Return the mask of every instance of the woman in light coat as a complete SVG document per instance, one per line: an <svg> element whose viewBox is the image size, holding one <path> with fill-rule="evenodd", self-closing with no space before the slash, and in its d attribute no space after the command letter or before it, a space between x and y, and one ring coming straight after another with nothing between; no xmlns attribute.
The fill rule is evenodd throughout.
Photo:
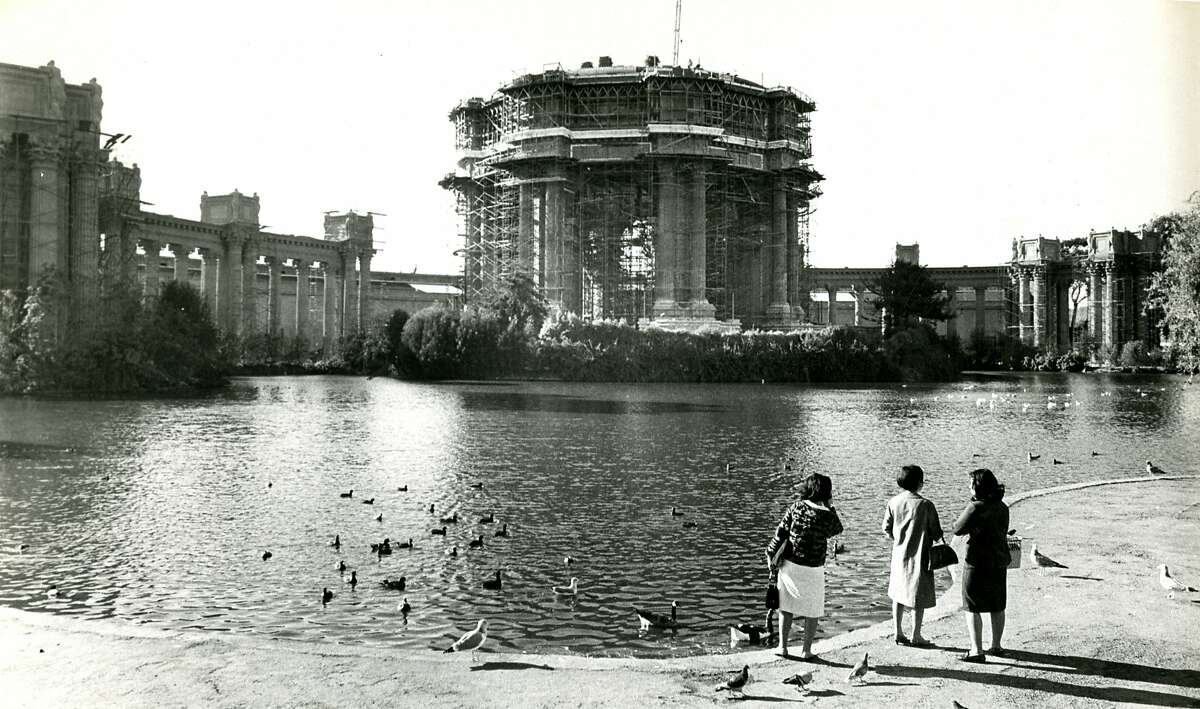
<svg viewBox="0 0 1200 709"><path fill-rule="evenodd" d="M897 476L897 484L903 490L888 501L882 527L883 531L893 542L892 548L888 594L893 603L894 639L898 645L928 646L929 642L920 635L924 610L936 604L934 574L929 568L930 550L935 540L942 538L943 532L934 504L918 494L924 483L924 473L919 465L905 465ZM906 609L913 610L913 631L910 637L904 635L902 625Z"/></svg>

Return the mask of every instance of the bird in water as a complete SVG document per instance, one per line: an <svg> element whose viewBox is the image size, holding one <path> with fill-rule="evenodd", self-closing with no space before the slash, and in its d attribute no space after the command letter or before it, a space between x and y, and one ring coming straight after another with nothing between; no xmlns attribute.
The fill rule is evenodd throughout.
<svg viewBox="0 0 1200 709"><path fill-rule="evenodd" d="M344 498L352 498L353 494L353 489L351 489L347 492L339 494L339 497Z"/></svg>
<svg viewBox="0 0 1200 709"><path fill-rule="evenodd" d="M495 522L495 518L494 513L489 513L489 514L479 519L477 523L484 524L490 524Z"/></svg>
<svg viewBox="0 0 1200 709"><path fill-rule="evenodd" d="M472 662L475 662L475 652L483 645L487 638L487 627L488 621L485 619L480 619L475 630L464 634L454 643L442 652L446 653L471 651L472 655Z"/></svg>
<svg viewBox="0 0 1200 709"><path fill-rule="evenodd" d="M443 524L458 523L459 519L458 517L458 513L455 513L451 516L447 517L443 517L439 520Z"/></svg>
<svg viewBox="0 0 1200 709"><path fill-rule="evenodd" d="M748 665L744 665L742 669L729 677L727 681L714 687L715 691L729 691L738 693L739 695L743 693L745 688L751 681Z"/></svg>
<svg viewBox="0 0 1200 709"><path fill-rule="evenodd" d="M335 538L330 544L330 546L336 549L341 549L340 534L335 534Z"/></svg>
<svg viewBox="0 0 1200 709"><path fill-rule="evenodd" d="M408 616L411 611L411 606L408 601L406 596L398 607L398 610L401 614L406 622Z"/></svg>
<svg viewBox="0 0 1200 709"><path fill-rule="evenodd" d="M1040 553L1035 542L1031 545L1030 558L1035 567L1044 568L1061 568L1066 569L1068 567Z"/></svg>
<svg viewBox="0 0 1200 709"><path fill-rule="evenodd" d="M1145 470L1147 474L1152 475L1165 475L1166 471L1152 464L1152 462L1148 460L1146 463Z"/></svg>
<svg viewBox="0 0 1200 709"><path fill-rule="evenodd" d="M565 586L553 586L552 590L555 595L564 595L575 596L578 592L578 579L574 577L571 580L569 585Z"/></svg>
<svg viewBox="0 0 1200 709"><path fill-rule="evenodd" d="M265 561L269 560L274 555L269 551L264 551L262 555L262 560Z"/></svg>
<svg viewBox="0 0 1200 709"><path fill-rule="evenodd" d="M864 653L863 658L854 665L847 677L846 682L852 684L856 679L859 684L864 682L865 675L870 671L868 660L868 653Z"/></svg>
<svg viewBox="0 0 1200 709"><path fill-rule="evenodd" d="M351 578L347 582L351 587L353 591L356 587L358 582L356 570L351 572Z"/></svg>
<svg viewBox="0 0 1200 709"><path fill-rule="evenodd" d="M447 532L447 527L444 526L439 529L437 528L431 530L431 534L434 535L446 536Z"/></svg>
<svg viewBox="0 0 1200 709"><path fill-rule="evenodd" d="M339 574L344 575L346 569L346 565L344 560L340 560L337 567Z"/></svg>
<svg viewBox="0 0 1200 709"><path fill-rule="evenodd" d="M674 516L683 516L684 512L679 512L676 507L672 507L671 510L671 515Z"/></svg>
<svg viewBox="0 0 1200 709"><path fill-rule="evenodd" d="M682 524L683 528L692 529L698 527L698 523L694 521L686 521Z"/></svg>
<svg viewBox="0 0 1200 709"><path fill-rule="evenodd" d="M405 590L406 582L406 577L402 576L397 580L393 580L386 578L381 581L381 585L386 588L392 590L397 590L401 591Z"/></svg>
<svg viewBox="0 0 1200 709"><path fill-rule="evenodd" d="M469 485L470 488L473 489L481 490L484 488L484 484L481 482L477 482Z"/></svg>
<svg viewBox="0 0 1200 709"><path fill-rule="evenodd" d="M366 499L362 500L362 504L373 505L375 500L375 498L368 498L370 499Z"/></svg>
<svg viewBox="0 0 1200 709"><path fill-rule="evenodd" d="M404 486L397 487L397 491L402 492L407 492L408 490L408 485L404 485Z"/></svg>
<svg viewBox="0 0 1200 709"><path fill-rule="evenodd" d="M431 502L428 508L428 513L431 514L435 514L435 504Z"/></svg>
<svg viewBox="0 0 1200 709"><path fill-rule="evenodd" d="M482 548L484 544L484 538L482 534L477 537L479 538L469 541L469 548Z"/></svg>
<svg viewBox="0 0 1200 709"><path fill-rule="evenodd" d="M457 557L459 554L458 547L456 544L452 549L447 552L447 555L451 557Z"/></svg>
<svg viewBox="0 0 1200 709"><path fill-rule="evenodd" d="M507 523L503 523L502 529L496 531L494 536L499 537L507 537L509 536Z"/></svg>
<svg viewBox="0 0 1200 709"><path fill-rule="evenodd" d="M1094 450L1090 452L1092 457L1097 457L1101 455L1100 453Z"/></svg>
<svg viewBox="0 0 1200 709"><path fill-rule="evenodd" d="M383 515L381 512L377 517L373 518L378 522L382 522L383 520Z"/></svg>
<svg viewBox="0 0 1200 709"><path fill-rule="evenodd" d="M407 542L402 542L398 543L397 548L402 549L413 549L414 547L412 538L409 538Z"/></svg>
<svg viewBox="0 0 1200 709"><path fill-rule="evenodd" d="M54 599L63 598L64 596L63 592L58 589L56 585L52 585L46 590L45 595L47 599Z"/></svg>
<svg viewBox="0 0 1200 709"><path fill-rule="evenodd" d="M323 589L321 601L323 606L327 604L332 600L334 596L334 592L327 587Z"/></svg>
<svg viewBox="0 0 1200 709"><path fill-rule="evenodd" d="M1064 464L1064 461L1062 461L1056 458L1052 458L1052 464L1055 465L1059 465Z"/></svg>
<svg viewBox="0 0 1200 709"><path fill-rule="evenodd" d="M646 630L652 627L660 629L674 629L678 627L677 617L678 601L672 601L671 608L671 613L669 617L652 611L639 609L635 605L634 610L639 618L641 630Z"/></svg>
<svg viewBox="0 0 1200 709"><path fill-rule="evenodd" d="M1039 454L1036 455L1031 452L1027 452L1028 460L1032 462L1033 461L1037 460L1042 456Z"/></svg>
<svg viewBox="0 0 1200 709"><path fill-rule="evenodd" d="M742 623L729 627L730 633L730 647L734 648L740 643L745 643L756 645L772 636L772 623L773 609L767 609L763 626L757 626L752 623Z"/></svg>
<svg viewBox="0 0 1200 709"><path fill-rule="evenodd" d="M569 566L573 564L574 560L570 555L566 555L565 557L564 555L564 565Z"/></svg>
<svg viewBox="0 0 1200 709"><path fill-rule="evenodd" d="M495 573L495 578L483 581L482 585L484 589L491 590L502 590L502 584L501 571L497 570Z"/></svg>

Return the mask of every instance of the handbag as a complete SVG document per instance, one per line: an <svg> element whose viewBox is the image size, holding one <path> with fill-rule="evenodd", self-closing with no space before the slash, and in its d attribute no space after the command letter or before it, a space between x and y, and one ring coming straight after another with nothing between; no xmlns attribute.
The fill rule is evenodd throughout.
<svg viewBox="0 0 1200 709"><path fill-rule="evenodd" d="M766 589L765 600L765 608L769 610L777 610L779 607L779 591L777 583L777 572L772 572Z"/></svg>
<svg viewBox="0 0 1200 709"><path fill-rule="evenodd" d="M930 552L928 566L931 571L954 565L959 563L959 558L955 551L945 542L944 537L940 539L941 544L935 544L931 547Z"/></svg>

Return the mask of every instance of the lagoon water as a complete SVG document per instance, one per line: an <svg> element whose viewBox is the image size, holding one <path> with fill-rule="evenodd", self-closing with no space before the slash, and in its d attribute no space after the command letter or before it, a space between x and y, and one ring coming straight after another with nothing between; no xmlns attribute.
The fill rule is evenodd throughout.
<svg viewBox="0 0 1200 709"><path fill-rule="evenodd" d="M220 393L199 398L83 401L0 399L0 605L171 628L438 650L482 617L490 618L492 650L654 657L728 650L728 624L761 619L765 545L804 470L831 474L847 550L828 570L826 636L888 618L886 540L879 531L884 501L895 492L894 471L901 463L917 462L927 470L927 489L947 526L967 502L966 471L990 466L1013 492L1084 480L1140 475L1148 458L1169 472L1199 473L1200 389L1179 377L1136 378L1095 375L977 375L955 384L863 388L774 385L639 385L536 383L421 384L349 377L246 378ZM680 630L639 634L632 604L665 611L673 598L680 602ZM415 548L378 559L367 546L384 538L415 541ZM578 598L556 598L550 588L579 577ZM353 591L334 569L340 559L359 574ZM446 538L431 536L439 516L457 514ZM380 580L407 576L406 592L386 590ZM504 572L502 592L480 587L498 569ZM414 606L406 624L396 609L403 596ZM323 586L337 593L327 608L319 602ZM67 597L47 599L48 585L57 584ZM466 546L478 533L486 540L481 551ZM492 536L502 522L509 525L509 538ZM327 545L336 533L344 543L340 553ZM1036 521L1019 531L1036 538ZM499 525L477 523L492 512Z"/></svg>

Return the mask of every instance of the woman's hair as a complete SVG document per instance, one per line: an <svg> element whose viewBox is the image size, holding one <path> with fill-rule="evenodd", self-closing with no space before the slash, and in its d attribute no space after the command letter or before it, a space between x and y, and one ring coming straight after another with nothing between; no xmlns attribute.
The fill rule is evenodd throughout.
<svg viewBox="0 0 1200 709"><path fill-rule="evenodd" d="M800 488L800 499L820 503L828 502L831 498L832 492L832 483L829 477L819 473L811 473L802 480Z"/></svg>
<svg viewBox="0 0 1200 709"><path fill-rule="evenodd" d="M916 493L922 486L924 481L924 473L922 468L917 465L904 465L901 469L895 480L900 488Z"/></svg>
<svg viewBox="0 0 1200 709"><path fill-rule="evenodd" d="M1001 500L1005 492L1004 486L999 483L993 473L988 469L981 468L971 471L972 486L974 491L974 499L982 501L989 500Z"/></svg>

